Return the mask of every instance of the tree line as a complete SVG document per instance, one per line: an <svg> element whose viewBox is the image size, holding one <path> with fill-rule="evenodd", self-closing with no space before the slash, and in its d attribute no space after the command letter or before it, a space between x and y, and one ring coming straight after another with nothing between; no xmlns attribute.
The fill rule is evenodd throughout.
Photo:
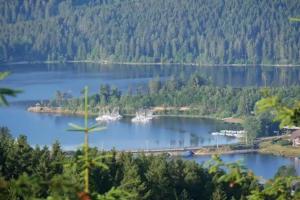
<svg viewBox="0 0 300 200"><path fill-rule="evenodd" d="M0 61L39 60L93 60L130 62L158 62L215 63L243 63L254 64L261 63L270 64L287 63L292 64L299 63L300 54L299 23L293 23L289 21L289 17L299 15L300 5L298 0L285 1L281 0L268 1L248 0L214 0L210 1L200 0L157 0L153 1L143 0L77 0L73 1L67 0L62 1L54 0L47 1L43 0L32 1L28 0L20 1L12 1L0 0Z"/></svg>
<svg viewBox="0 0 300 200"><path fill-rule="evenodd" d="M160 114L190 114L202 116L223 117L239 116L240 117L252 115L255 110L255 103L262 98L267 90L266 88L248 87L243 88L223 87L212 86L209 80L199 73L195 73L189 77L182 74L178 76L172 76L166 79L161 79L157 77L149 81L147 86L142 85L135 88L131 88L126 92L122 92L116 87L108 85L101 85L98 92L90 97L90 111L94 112L98 112L99 108L108 107L119 107L122 114L134 114L137 110L142 108L165 107L171 107L174 109L162 111ZM79 98L73 98L67 94L57 91L55 98L52 99L49 104L54 107L62 106L64 108L75 111L83 110L83 99ZM296 100L300 98L300 87L296 86L284 87L269 88L269 94L278 96L286 105L292 105ZM180 107L189 107L184 111L180 111Z"/></svg>
<svg viewBox="0 0 300 200"><path fill-rule="evenodd" d="M279 122L273 121L276 117L274 112L267 110L263 112L257 112L256 102L263 98L266 94L276 96L285 105L291 107L295 105L300 98L300 86L268 88L247 87L243 88L221 87L212 86L209 80L200 73L195 73L189 77L182 74L178 76L172 76L166 79L161 79L157 77L149 81L148 85L144 85L138 86L134 89L130 88L127 92L123 93L116 87L108 85L101 85L98 93L94 94L89 97L89 112L96 114L108 110L119 108L120 113L133 115L140 109L151 109L160 107L164 109L157 110L155 114L164 115L190 115L219 118L234 117L244 118L243 128L248 132L248 139L250 142L259 137L278 135L282 133L279 126ZM84 106L84 102L82 98L73 98L70 94L57 91L55 97L44 105L52 107L60 107L69 111L77 112L78 111L83 111ZM188 108L182 110L181 108Z"/></svg>
<svg viewBox="0 0 300 200"><path fill-rule="evenodd" d="M219 157L215 157L204 165L181 159L169 158L165 155L158 156L134 155L122 152L118 153L113 150L109 152L100 151L91 147L90 152L94 157L101 156L101 161L105 167L91 166L90 171L90 195L91 199L108 200L143 200L176 199L185 200L200 199L215 200L248 199L252 200L263 199L299 199L298 192L292 196L291 189L294 171L287 167L282 167L276 175L279 175L265 185L260 184L257 177L238 163L225 164ZM83 182L81 173L84 165L78 161L83 154L83 150L77 150L73 152L63 152L58 142L54 143L51 148L37 146L33 147L28 144L26 136L20 136L16 139L11 136L7 128L1 126L0 131L0 199L43 199L48 200L85 199L83 195Z"/></svg>

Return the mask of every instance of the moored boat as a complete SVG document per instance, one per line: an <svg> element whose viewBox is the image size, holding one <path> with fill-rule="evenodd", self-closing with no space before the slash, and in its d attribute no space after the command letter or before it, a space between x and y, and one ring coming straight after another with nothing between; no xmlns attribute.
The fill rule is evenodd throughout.
<svg viewBox="0 0 300 200"><path fill-rule="evenodd" d="M218 132L212 132L211 134L215 136L224 136L233 137L240 138L245 137L246 132L243 130L235 131L237 130L222 130Z"/></svg>
<svg viewBox="0 0 300 200"><path fill-rule="evenodd" d="M141 110L137 112L136 111L136 116L134 118L133 117L131 121L134 123L146 123L150 122L153 118L153 112L149 110Z"/></svg>
<svg viewBox="0 0 300 200"><path fill-rule="evenodd" d="M119 113L118 109L114 109L110 112L111 111L107 111L103 113L100 113L99 111L99 115L95 120L99 122L110 122L120 120L122 117Z"/></svg>

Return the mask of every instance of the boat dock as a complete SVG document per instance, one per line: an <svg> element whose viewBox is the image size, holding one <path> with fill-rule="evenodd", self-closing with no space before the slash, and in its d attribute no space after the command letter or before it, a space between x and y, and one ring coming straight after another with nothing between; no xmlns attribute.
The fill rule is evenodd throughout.
<svg viewBox="0 0 300 200"><path fill-rule="evenodd" d="M242 138L246 136L246 132L243 130L238 131L236 130L222 130L218 132L212 132L211 134L215 136L226 136L231 137Z"/></svg>

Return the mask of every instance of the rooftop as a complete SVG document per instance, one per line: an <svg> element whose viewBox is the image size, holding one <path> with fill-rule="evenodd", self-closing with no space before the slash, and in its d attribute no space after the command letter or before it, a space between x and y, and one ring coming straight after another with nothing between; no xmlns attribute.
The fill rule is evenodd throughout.
<svg viewBox="0 0 300 200"><path fill-rule="evenodd" d="M296 130L291 133L291 139L295 139L299 137L300 137L300 129Z"/></svg>

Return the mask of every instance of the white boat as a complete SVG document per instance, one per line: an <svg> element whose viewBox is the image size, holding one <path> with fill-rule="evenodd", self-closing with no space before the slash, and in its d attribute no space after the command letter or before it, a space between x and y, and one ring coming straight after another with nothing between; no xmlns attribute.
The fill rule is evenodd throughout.
<svg viewBox="0 0 300 200"><path fill-rule="evenodd" d="M134 123L146 123L150 122L153 118L153 112L149 110L141 110L137 112L136 111L136 116L134 118L133 117L131 121Z"/></svg>
<svg viewBox="0 0 300 200"><path fill-rule="evenodd" d="M245 133L247 133L243 130L238 131L232 130L222 130L218 132L212 132L211 134L215 136L219 135L220 136L224 136L233 137L240 138L245 137Z"/></svg>
<svg viewBox="0 0 300 200"><path fill-rule="evenodd" d="M106 112L102 113L99 112L99 116L96 119L96 121L103 122L110 122L120 120L122 117L119 113L118 109L114 109L110 112L108 109Z"/></svg>
<svg viewBox="0 0 300 200"><path fill-rule="evenodd" d="M211 135L219 135L219 132L212 132Z"/></svg>

